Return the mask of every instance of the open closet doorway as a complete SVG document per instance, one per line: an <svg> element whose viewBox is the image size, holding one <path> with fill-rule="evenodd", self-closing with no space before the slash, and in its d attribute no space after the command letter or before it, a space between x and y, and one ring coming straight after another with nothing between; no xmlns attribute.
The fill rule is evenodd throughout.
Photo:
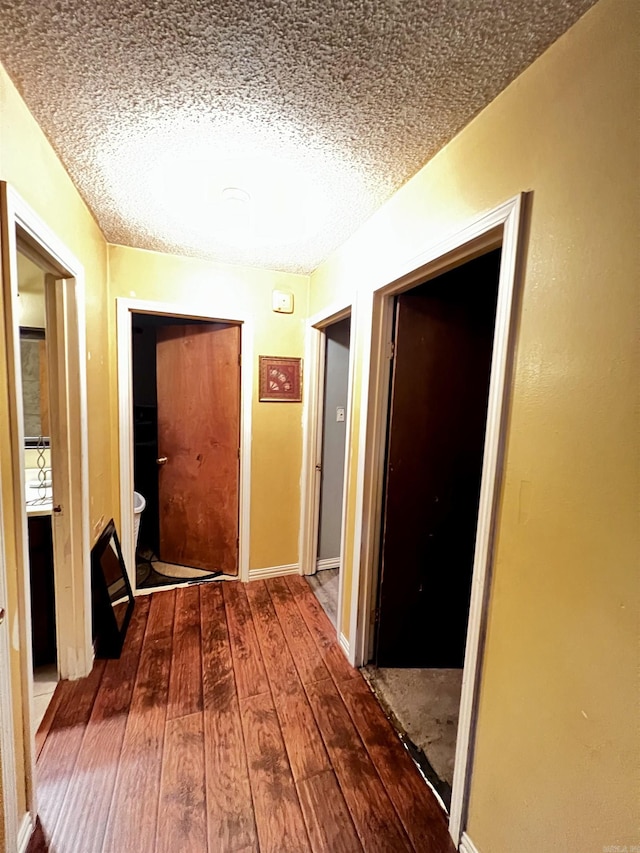
<svg viewBox="0 0 640 853"><path fill-rule="evenodd" d="M347 316L322 328L321 374L318 388L317 421L318 425L316 474L318 483L317 536L313 563L307 579L315 594L336 629L338 625L338 612L342 547L343 507L345 487L345 462L349 384L351 317Z"/></svg>
<svg viewBox="0 0 640 853"><path fill-rule="evenodd" d="M131 325L134 484L135 488L136 588L143 589L238 575L240 462L240 324L132 312Z"/></svg>
<svg viewBox="0 0 640 853"><path fill-rule="evenodd" d="M450 804L477 527L501 255L497 248L394 297L393 354L391 361L382 519L382 533L373 661L365 671L376 693L410 743L414 756L448 808Z"/></svg>

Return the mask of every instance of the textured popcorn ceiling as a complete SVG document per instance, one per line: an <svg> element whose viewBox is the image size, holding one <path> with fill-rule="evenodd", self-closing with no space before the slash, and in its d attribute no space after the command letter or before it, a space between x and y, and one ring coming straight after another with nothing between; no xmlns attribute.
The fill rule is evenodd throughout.
<svg viewBox="0 0 640 853"><path fill-rule="evenodd" d="M297 272L310 272L591 5L593 0L288 0L92 0L0 0L0 58L111 242ZM222 202L222 190L236 186L249 194L250 201Z"/></svg>

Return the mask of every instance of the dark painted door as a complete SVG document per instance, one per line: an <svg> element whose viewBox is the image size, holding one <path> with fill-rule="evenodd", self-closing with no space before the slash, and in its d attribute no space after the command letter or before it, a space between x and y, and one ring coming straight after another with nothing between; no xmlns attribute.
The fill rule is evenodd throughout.
<svg viewBox="0 0 640 853"><path fill-rule="evenodd" d="M463 662L476 531L500 258L498 249L397 297L389 415L376 649L376 663L380 666L415 667L461 667Z"/></svg>

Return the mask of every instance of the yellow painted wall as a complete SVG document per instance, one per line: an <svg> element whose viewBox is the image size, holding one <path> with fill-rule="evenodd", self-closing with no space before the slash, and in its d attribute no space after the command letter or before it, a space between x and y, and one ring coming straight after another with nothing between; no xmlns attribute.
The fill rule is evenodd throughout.
<svg viewBox="0 0 640 853"><path fill-rule="evenodd" d="M302 356L308 296L308 277L216 263L115 246L109 246L110 279L110 320L115 341L115 299L120 296L175 304L177 309L186 303L210 316L222 319L249 316L253 327L254 388L252 412L252 442L250 536L250 568L263 568L298 563L302 403L258 403L258 355ZM271 292L275 289L285 289L294 293L294 313L290 315L273 313ZM112 431L117 436L117 400L112 397ZM114 376L116 371L114 346L112 353Z"/></svg>
<svg viewBox="0 0 640 853"><path fill-rule="evenodd" d="M18 306L18 325L34 328L45 329L46 325L45 298L45 272L20 252L17 252L17 275L19 295Z"/></svg>
<svg viewBox="0 0 640 853"><path fill-rule="evenodd" d="M89 466L92 534L96 537L95 522L113 515L116 482L113 477L108 413L104 405L103 390L108 383L107 268L106 244L97 226L42 132L24 104L4 70L0 65L0 179L9 182L14 188L76 256L84 266L86 275L88 360L87 365L89 424ZM11 637L17 636L17 586L8 413L8 400L4 305L0 298L0 470L2 474L3 521L8 578L8 619ZM12 671L14 710L14 727L16 732L17 786L20 810L25 810L25 783L23 759L22 720L17 649L12 647Z"/></svg>
<svg viewBox="0 0 640 853"><path fill-rule="evenodd" d="M638 630L639 556L639 380L640 90L638 4L632 0L602 0L424 168L312 276L310 313L317 311L353 286L363 298L382 269L392 272L423 249L460 229L472 218L526 189L533 193L494 571L467 831L481 853L600 853L606 845L640 844ZM354 429L358 430L363 355L371 337L367 318L358 319ZM348 626L349 600L345 602L342 627Z"/></svg>
<svg viewBox="0 0 640 853"><path fill-rule="evenodd" d="M0 113L2 124L0 135L0 179L8 182L47 224L84 266L86 282L87 377L89 420L89 453L92 536L96 538L95 524L103 516L110 517L113 509L114 484L112 480L108 413L104 406L104 386L107 379L108 361L108 330L105 318L107 311L107 246L102 234L57 157L4 70L0 68Z"/></svg>

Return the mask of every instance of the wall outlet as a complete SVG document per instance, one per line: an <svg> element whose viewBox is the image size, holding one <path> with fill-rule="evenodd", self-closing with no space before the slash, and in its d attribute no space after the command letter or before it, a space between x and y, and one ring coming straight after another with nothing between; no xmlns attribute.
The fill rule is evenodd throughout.
<svg viewBox="0 0 640 853"><path fill-rule="evenodd" d="M336 412L336 421L339 422L344 422L345 420L345 408L343 407L337 407Z"/></svg>
<svg viewBox="0 0 640 853"><path fill-rule="evenodd" d="M293 313L293 293L285 291L274 290L272 296L272 303L273 311L279 313L285 313L289 314Z"/></svg>

